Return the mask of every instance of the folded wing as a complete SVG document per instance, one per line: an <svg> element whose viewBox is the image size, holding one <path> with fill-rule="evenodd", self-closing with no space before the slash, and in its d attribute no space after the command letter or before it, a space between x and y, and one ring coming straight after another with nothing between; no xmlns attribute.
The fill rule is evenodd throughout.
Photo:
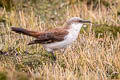
<svg viewBox="0 0 120 80"><path fill-rule="evenodd" d="M68 31L65 29L57 28L50 31L47 31L42 33L41 31L41 33L36 40L31 41L28 45L40 43L42 44L46 44L60 41L64 40L66 35L68 34Z"/></svg>

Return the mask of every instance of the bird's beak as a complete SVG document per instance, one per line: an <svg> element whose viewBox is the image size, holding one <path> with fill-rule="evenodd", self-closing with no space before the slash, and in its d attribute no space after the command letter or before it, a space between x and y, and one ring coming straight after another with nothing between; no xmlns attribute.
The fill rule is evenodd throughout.
<svg viewBox="0 0 120 80"><path fill-rule="evenodd" d="M83 20L82 23L91 23L91 21L87 20Z"/></svg>

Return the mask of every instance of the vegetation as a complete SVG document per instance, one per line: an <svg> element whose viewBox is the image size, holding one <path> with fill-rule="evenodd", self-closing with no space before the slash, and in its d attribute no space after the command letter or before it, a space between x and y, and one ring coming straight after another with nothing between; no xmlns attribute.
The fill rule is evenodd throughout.
<svg viewBox="0 0 120 80"><path fill-rule="evenodd" d="M30 1L24 0L0 0L0 56L0 80L103 80L120 79L120 33L120 11L119 0L63 0L58 0L54 1L50 0L28 0ZM68 19L74 16L78 16L84 19L88 19L92 21L92 25L83 26L83 27L79 35L79 37L77 41L73 43L73 45L65 50L65 54L62 53L62 51L56 51L55 54L57 58L57 59L54 63L52 56L45 51L42 47L42 46L38 44L36 45L28 46L27 43L32 40L33 40L33 38L26 36L17 34L11 31L11 26L14 26L21 27L38 31L42 31L44 30L53 28L57 26L61 26Z"/></svg>

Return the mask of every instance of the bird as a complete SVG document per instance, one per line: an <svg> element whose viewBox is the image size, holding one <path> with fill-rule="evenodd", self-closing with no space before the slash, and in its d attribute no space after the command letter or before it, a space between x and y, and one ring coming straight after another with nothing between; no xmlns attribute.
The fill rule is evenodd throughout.
<svg viewBox="0 0 120 80"><path fill-rule="evenodd" d="M39 31L34 31L26 29L24 29L20 27L11 27L11 30L17 33L26 35L31 36L35 38L35 40L29 42L28 45L37 44L41 44L49 54L50 52L55 60L56 60L56 55L55 57L54 52L55 50L59 50L65 48L66 48L70 45L78 38L78 34L79 34L81 27L82 29L83 24L90 23L92 22L89 20L83 20L82 18L78 17L73 17L69 19L65 22L65 23L63 27L57 27L50 30L38 32Z"/></svg>

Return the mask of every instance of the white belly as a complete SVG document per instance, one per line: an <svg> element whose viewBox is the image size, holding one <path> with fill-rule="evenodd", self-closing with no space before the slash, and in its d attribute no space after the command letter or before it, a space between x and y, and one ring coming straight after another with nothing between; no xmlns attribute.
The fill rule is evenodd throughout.
<svg viewBox="0 0 120 80"><path fill-rule="evenodd" d="M76 37L73 36L70 34L66 36L65 39L65 40L58 42L56 42L48 44L46 44L42 45L46 48L53 49L54 50L55 49L59 49L64 48L71 44L72 44L72 42L76 40Z"/></svg>

